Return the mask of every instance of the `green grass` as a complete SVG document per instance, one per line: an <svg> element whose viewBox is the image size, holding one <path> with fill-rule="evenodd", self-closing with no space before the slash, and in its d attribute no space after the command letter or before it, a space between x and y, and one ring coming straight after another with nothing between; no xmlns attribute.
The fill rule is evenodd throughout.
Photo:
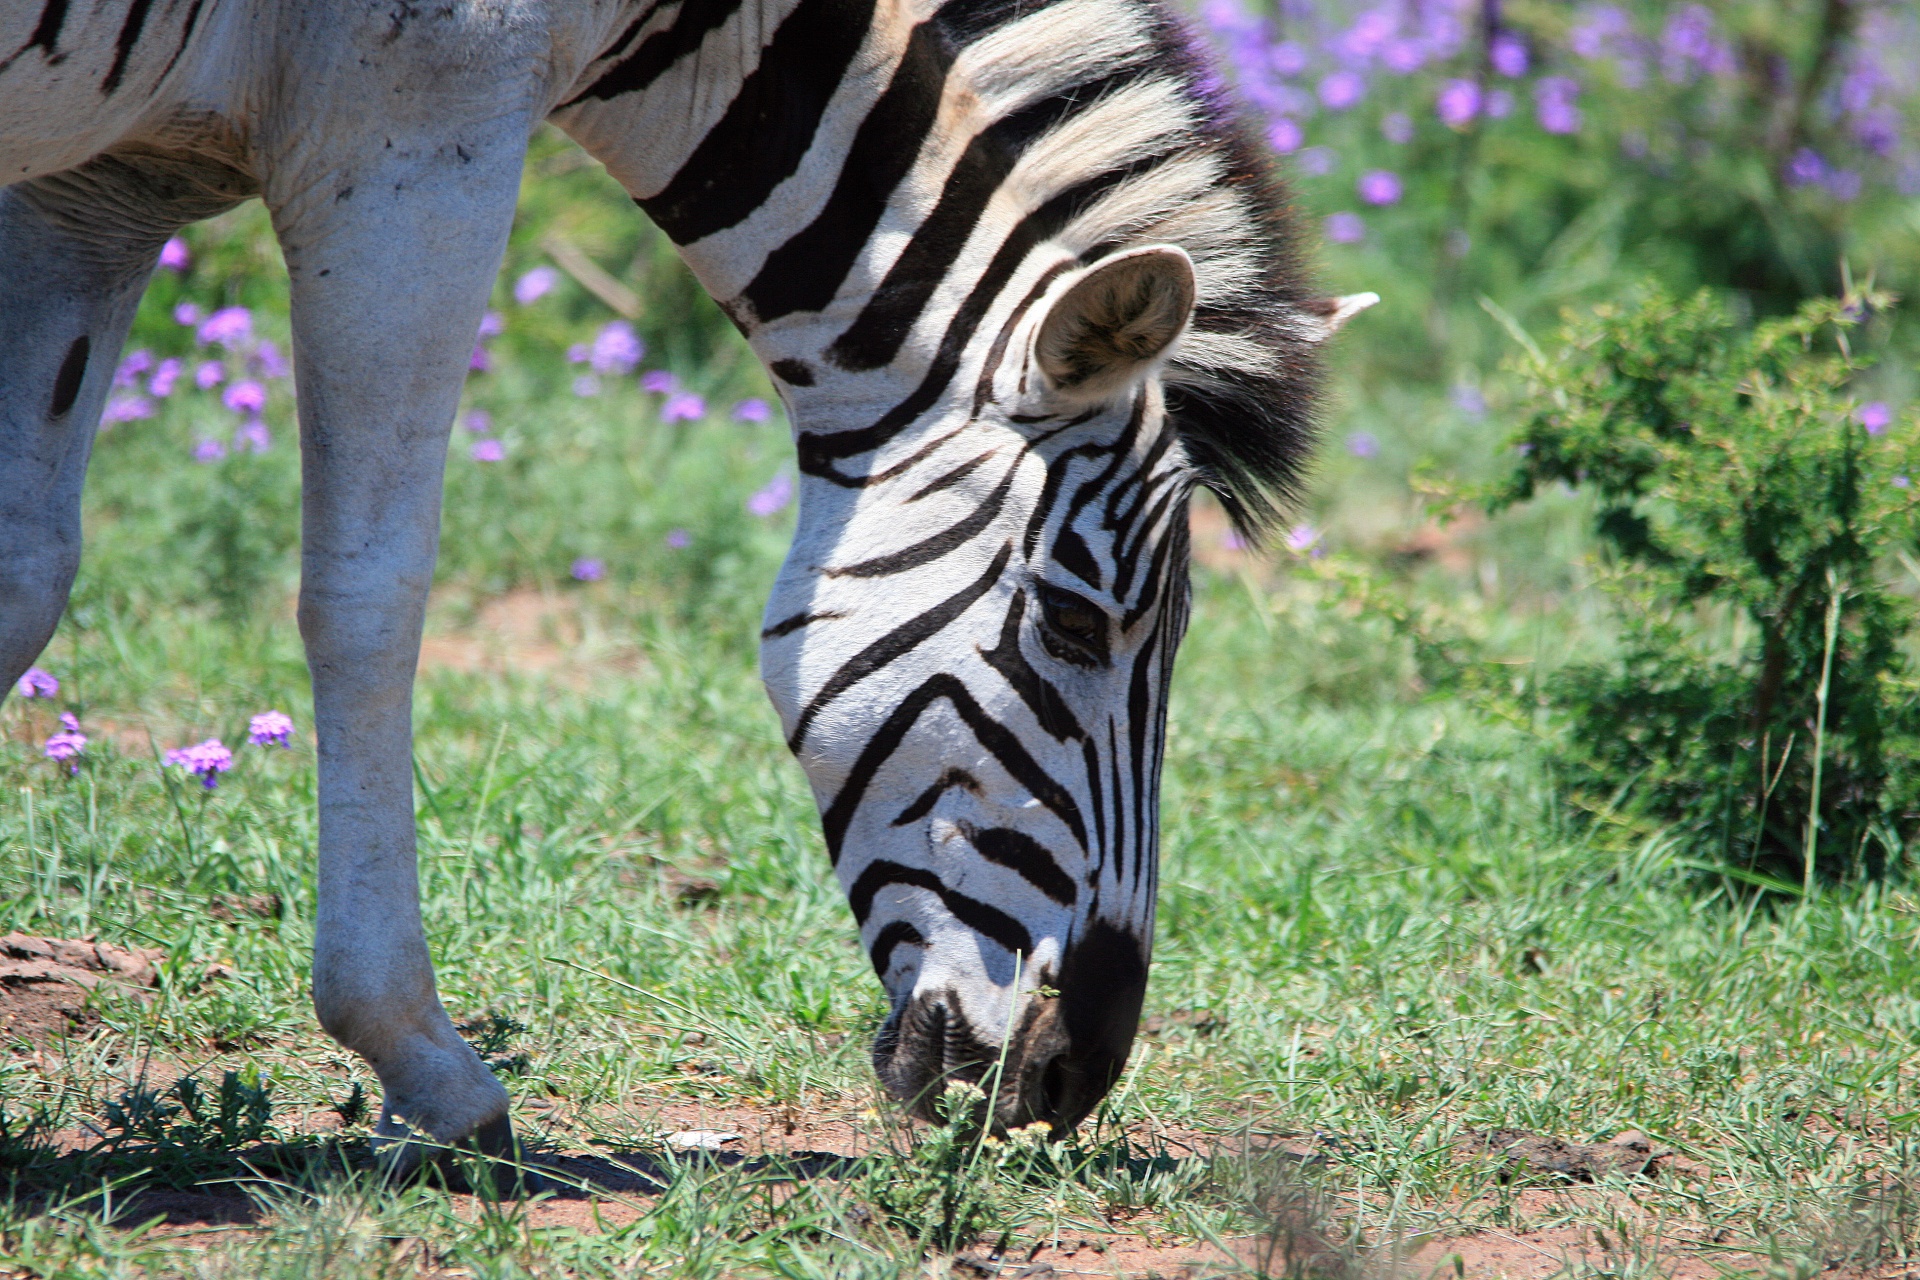
<svg viewBox="0 0 1920 1280"><path fill-rule="evenodd" d="M71 615L43 662L66 682L58 707L12 700L0 713L0 929L165 948L168 958L151 996L97 994L98 1034L0 1058L0 1276L909 1275L960 1250L1115 1232L1192 1248L1309 1219L1344 1255L1378 1268L1421 1240L1575 1225L1605 1233L1581 1274L1663 1275L1685 1257L1797 1276L1906 1258L1919 1246L1919 905L1904 879L1763 902L1690 866L1659 831L1565 807L1545 762L1552 726L1424 688L1415 659L1377 608L1304 560L1203 569L1171 718L1160 934L1147 1013L1165 1018L1099 1117L1067 1148L905 1128L876 1096L865 1049L884 1007L821 849L811 802L757 684L752 635L788 526L743 515L742 500L789 460L782 424L660 426L637 390L574 399L560 352L606 317L572 288L529 312L511 311L498 371L472 380L510 446L506 463L476 465L455 441L435 632L469 634L491 600L538 601L571 659L554 668L423 672L417 702L422 889L444 997L504 1074L521 1132L549 1155L639 1152L662 1187L608 1194L565 1221L545 1202L380 1185L363 1167L372 1075L318 1032L306 1001L314 830L310 703L290 611L295 485L288 406L275 402L273 450L209 468L186 459L192 440L231 419L205 396L104 435L88 492L89 556ZM1570 499L1458 539L1478 569L1389 580L1508 655L1523 695L1532 670L1606 641L1585 595ZM754 392L756 376L710 321L684 310L650 239L613 219L599 179L548 145L512 253L517 270L555 226L666 299L639 327L685 378L717 399ZM1441 453L1486 454L1500 421L1430 412L1444 392L1419 386L1349 396L1332 438L1364 428L1388 445L1378 459L1331 458L1319 509L1347 545L1391 543L1421 518L1405 475L1428 450L1408 421L1438 421ZM697 1104L723 1115L852 1117L873 1153L839 1168L715 1162L661 1147L662 1117ZM1638 1128L1687 1158L1657 1177L1568 1187L1460 1156L1468 1131L1498 1127L1587 1141ZM243 298L285 326L256 212L195 233L201 273L156 285L136 337L166 354L185 347L165 315L178 296ZM295 750L248 749L212 796L157 768L155 751L218 734L231 743L270 705L294 714ZM241 1186L260 1215L253 1225L142 1230L101 1194ZM67 778L37 754L57 710L70 705L96 737L81 774ZM171 1114L183 1071L234 1107ZM608 559L606 582L573 584L565 568L579 554ZM264 1138L243 1103L267 1090ZM276 893L278 915L231 908Z"/></svg>

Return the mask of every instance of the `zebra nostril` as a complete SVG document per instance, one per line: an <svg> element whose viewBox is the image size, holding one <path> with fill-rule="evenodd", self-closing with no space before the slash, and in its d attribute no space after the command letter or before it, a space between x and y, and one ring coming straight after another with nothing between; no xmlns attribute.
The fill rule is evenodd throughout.
<svg viewBox="0 0 1920 1280"><path fill-rule="evenodd" d="M1056 1123L1064 1112L1068 1102L1069 1083L1065 1067L1066 1057L1064 1053L1052 1058L1042 1070L1038 1083L1037 1105L1034 1109L1038 1119Z"/></svg>

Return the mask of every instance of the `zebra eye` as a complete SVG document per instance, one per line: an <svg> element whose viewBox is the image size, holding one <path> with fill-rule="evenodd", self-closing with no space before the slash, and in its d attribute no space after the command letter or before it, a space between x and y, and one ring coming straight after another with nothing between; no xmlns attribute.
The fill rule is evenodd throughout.
<svg viewBox="0 0 1920 1280"><path fill-rule="evenodd" d="M1040 632L1042 643L1053 657L1081 666L1105 666L1109 663L1108 616L1096 604L1073 592L1042 584L1037 587L1042 625Z"/></svg>

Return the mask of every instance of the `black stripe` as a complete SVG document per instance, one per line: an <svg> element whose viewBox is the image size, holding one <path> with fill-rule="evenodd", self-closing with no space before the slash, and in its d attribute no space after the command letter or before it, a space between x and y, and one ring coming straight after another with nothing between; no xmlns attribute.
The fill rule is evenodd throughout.
<svg viewBox="0 0 1920 1280"><path fill-rule="evenodd" d="M192 36L203 7L204 0L192 0L177 46L156 80L156 84L163 81L185 51Z"/></svg>
<svg viewBox="0 0 1920 1280"><path fill-rule="evenodd" d="M123 80L126 67L134 48L138 41L151 7L152 0L132 0L116 40L116 52L114 60L101 87L101 93L109 95L118 89Z"/></svg>
<svg viewBox="0 0 1920 1280"><path fill-rule="evenodd" d="M83 333L72 342L56 374L47 416L56 419L68 413L76 402L83 384L90 353L90 336Z"/></svg>
<svg viewBox="0 0 1920 1280"><path fill-rule="evenodd" d="M1106 820L1100 761L1094 735L1088 735L1082 739L1083 766L1086 774L1094 826L1094 849L1103 851L1106 846ZM1096 873L1093 879L1096 895L1098 882Z"/></svg>
<svg viewBox="0 0 1920 1280"><path fill-rule="evenodd" d="M1078 888L1043 845L1021 831L1003 827L979 828L968 822L962 821L954 824L978 853L988 861L1014 871L1050 899L1063 906L1071 906L1077 900Z"/></svg>
<svg viewBox="0 0 1920 1280"><path fill-rule="evenodd" d="M886 210L889 197L909 172L935 120L952 54L931 21L914 27L891 81L855 135L830 198L812 223L774 250L742 295L762 324L794 312L823 310L838 291Z"/></svg>
<svg viewBox="0 0 1920 1280"><path fill-rule="evenodd" d="M1014 595L997 644L993 649L981 649L981 657L1006 680L1028 707L1043 730L1061 742L1084 737L1084 732L1055 686L1041 676L1026 659L1020 643L1027 593L1021 590Z"/></svg>
<svg viewBox="0 0 1920 1280"><path fill-rule="evenodd" d="M965 770L957 767L949 767L942 774L938 781L924 792L890 824L897 827L909 824L927 816L946 791L957 788L979 795L983 789L978 780Z"/></svg>
<svg viewBox="0 0 1920 1280"><path fill-rule="evenodd" d="M925 947L925 939L913 925L905 921L897 920L888 923L877 935L869 952L870 959L877 976L883 979L890 965L893 951L900 945L904 944Z"/></svg>
<svg viewBox="0 0 1920 1280"><path fill-rule="evenodd" d="M898 884L925 890L938 896L949 913L967 927L1014 953L1029 953L1033 949L1029 933L1017 920L996 908L949 888L931 872L886 860L877 860L865 869L848 892L848 899L858 922L863 924L870 913L874 898L881 889Z"/></svg>
<svg viewBox="0 0 1920 1280"><path fill-rule="evenodd" d="M988 715L957 676L939 672L913 691L880 727L862 751L837 795L822 815L823 834L832 860L837 863L844 837L868 785L933 702L947 700L977 741L1015 781L1024 787L1070 829L1083 849L1086 844L1085 824L1071 792L1048 774L1032 757L1017 737Z"/></svg>
<svg viewBox="0 0 1920 1280"><path fill-rule="evenodd" d="M989 449L970 460L961 464L939 477L929 482L906 499L908 503L915 502L950 487L976 470L984 463L996 455L998 447Z"/></svg>
<svg viewBox="0 0 1920 1280"><path fill-rule="evenodd" d="M605 100L647 88L680 60L698 51L708 34L724 25L740 6L740 0L685 0L670 27L647 38L636 51L607 70L588 88L555 110L564 110L589 98ZM650 6L609 49L608 54L628 43L654 11Z"/></svg>
<svg viewBox="0 0 1920 1280"><path fill-rule="evenodd" d="M706 135L663 190L639 203L675 243L685 245L740 223L763 204L777 186L795 172L810 146L828 105L871 25L875 0L801 0L778 29L721 120Z"/></svg>
<svg viewBox="0 0 1920 1280"><path fill-rule="evenodd" d="M1010 465L1001 483L968 515L948 528L901 550L844 567L822 570L829 577L879 577L905 572L938 559L963 545L989 526L1002 509L1014 478L1018 474L1020 458L1016 458ZM1011 543L1003 554L1010 554Z"/></svg>
<svg viewBox="0 0 1920 1280"><path fill-rule="evenodd" d="M57 42L68 12L69 0L46 0L35 28L26 42L0 63L0 72L5 72L22 53L31 48L41 48L45 60L54 61L57 57Z"/></svg>
<svg viewBox="0 0 1920 1280"><path fill-rule="evenodd" d="M782 637L818 621L842 619L846 614L833 611L813 612L808 611L796 614L762 629L761 639L772 639Z"/></svg>
<svg viewBox="0 0 1920 1280"><path fill-rule="evenodd" d="M1111 850L1116 883L1123 880L1127 849L1129 802L1120 772L1120 752L1113 721L1108 719L1108 765L1112 787L1113 832Z"/></svg>
<svg viewBox="0 0 1920 1280"><path fill-rule="evenodd" d="M811 699L800 716L787 745L797 754L814 719L825 706L861 681L895 661L951 624L996 585L1013 550L1008 542L978 579L938 604L877 639L840 666Z"/></svg>

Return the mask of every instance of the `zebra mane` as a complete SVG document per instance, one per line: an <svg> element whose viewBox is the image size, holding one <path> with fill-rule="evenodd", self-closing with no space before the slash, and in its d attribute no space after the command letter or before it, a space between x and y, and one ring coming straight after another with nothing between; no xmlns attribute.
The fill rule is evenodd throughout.
<svg viewBox="0 0 1920 1280"><path fill-rule="evenodd" d="M1063 99L1137 92L1143 84L1172 89L1185 124L1176 138L1143 129L1141 153L1122 158L1133 175L1082 213L1061 238L1087 262L1142 243L1177 243L1195 263L1199 293L1192 323L1164 369L1169 414L1201 482L1218 496L1238 528L1251 539L1274 525L1283 504L1295 497L1314 436L1312 417L1326 304L1313 300L1289 197L1199 36L1167 0L1056 0L1050 9L1093 8L1104 12L1104 66L1072 38L1057 40L1050 50L1024 49L1025 73L1057 80ZM1032 0L947 0L937 19L957 43L1033 10ZM1096 69L1063 72L1058 63L1076 61ZM1088 37L1083 19L1073 23L1078 40Z"/></svg>

